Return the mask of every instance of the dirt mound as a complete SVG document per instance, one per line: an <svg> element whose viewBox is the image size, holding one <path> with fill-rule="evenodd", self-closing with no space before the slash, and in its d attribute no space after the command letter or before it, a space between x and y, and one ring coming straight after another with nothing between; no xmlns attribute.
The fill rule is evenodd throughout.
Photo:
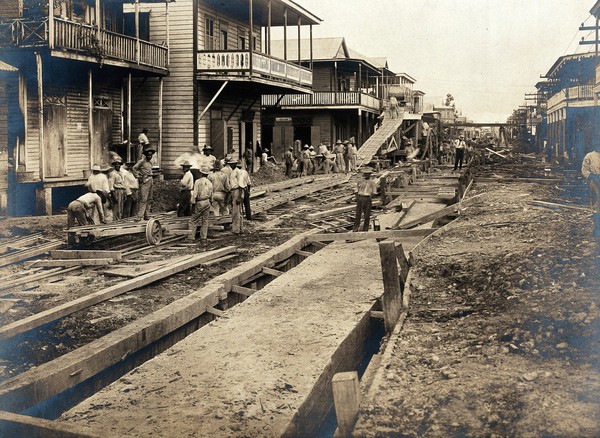
<svg viewBox="0 0 600 438"><path fill-rule="evenodd" d="M283 181L289 179L285 174L285 165L274 165L270 163L263 166L256 172L251 175L252 183L254 187L273 183Z"/></svg>
<svg viewBox="0 0 600 438"><path fill-rule="evenodd" d="M154 199L152 207L152 211L157 213L160 212L176 211L179 195L179 179L170 179L172 180L155 181L154 184L154 194L153 192Z"/></svg>

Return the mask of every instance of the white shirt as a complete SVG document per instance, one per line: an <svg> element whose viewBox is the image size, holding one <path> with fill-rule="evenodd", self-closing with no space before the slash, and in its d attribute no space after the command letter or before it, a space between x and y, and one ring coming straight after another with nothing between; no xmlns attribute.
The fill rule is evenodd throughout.
<svg viewBox="0 0 600 438"><path fill-rule="evenodd" d="M251 182L249 174L245 169L239 169L238 179L238 183L240 188L245 188L249 186L251 186Z"/></svg>
<svg viewBox="0 0 600 438"><path fill-rule="evenodd" d="M92 192L96 192L98 189L106 193L110 193L110 186L108 178L106 174L102 173L94 174L89 176L88 180L84 185Z"/></svg>
<svg viewBox="0 0 600 438"><path fill-rule="evenodd" d="M229 175L229 186L230 190L234 190L240 188L239 181L240 168L232 169L231 173Z"/></svg>
<svg viewBox="0 0 600 438"><path fill-rule="evenodd" d="M193 176L191 172L192 171L187 170L184 174L180 182L180 190L193 190L194 186Z"/></svg>
<svg viewBox="0 0 600 438"><path fill-rule="evenodd" d="M581 171L584 177L588 178L590 174L600 175L600 152L593 151L585 155L582 163L582 167Z"/></svg>

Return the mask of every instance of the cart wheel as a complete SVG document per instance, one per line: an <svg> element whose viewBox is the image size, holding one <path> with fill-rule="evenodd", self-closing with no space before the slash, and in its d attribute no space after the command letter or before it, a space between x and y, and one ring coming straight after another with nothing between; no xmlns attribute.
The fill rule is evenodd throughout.
<svg viewBox="0 0 600 438"><path fill-rule="evenodd" d="M147 242L151 245L158 245L161 240L163 235L163 231L159 221L156 219L150 219L146 225L146 236Z"/></svg>

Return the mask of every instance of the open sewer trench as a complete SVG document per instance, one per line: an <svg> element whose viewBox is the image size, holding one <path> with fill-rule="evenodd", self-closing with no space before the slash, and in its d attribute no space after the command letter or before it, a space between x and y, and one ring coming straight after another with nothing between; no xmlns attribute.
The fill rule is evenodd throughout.
<svg viewBox="0 0 600 438"><path fill-rule="evenodd" d="M56 419L68 410L75 406L132 370L166 350L178 342L219 317L219 313L228 309L242 302L255 291L259 291L281 274L293 269L308 257L326 245L317 241L303 246L289 257L277 262L273 265L243 279L215 306L211 309L135 352L127 354L110 367L104 369L90 378L26 409L7 409L25 415L52 420ZM381 340L385 333L382 319L373 318L367 313L346 340L344 340L332 358L332 368L335 372L356 370L361 377L374 354L378 353ZM326 373L315 385L315 390L311 391L310 398L318 398L318 403L307 399L306 404L316 406L312 411L305 411L299 421L312 422L312 430L319 423L315 436L325 437L332 436L337 426L331 388L331 377ZM0 423L4 432L24 433L23 429L12 429L16 425ZM379 310L377 302L371 310Z"/></svg>

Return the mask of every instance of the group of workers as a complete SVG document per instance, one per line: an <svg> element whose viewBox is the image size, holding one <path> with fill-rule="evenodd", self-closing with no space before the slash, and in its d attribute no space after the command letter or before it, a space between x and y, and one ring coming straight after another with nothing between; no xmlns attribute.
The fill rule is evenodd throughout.
<svg viewBox="0 0 600 438"><path fill-rule="evenodd" d="M316 151L313 145L305 144L297 157L294 153L294 148L290 147L284 155L285 159L286 173L287 177L293 177L311 175L321 171L327 174L332 172L337 173L342 173L355 172L357 169L357 149L355 144L348 140L337 140L331 149L328 145L321 143Z"/></svg>

